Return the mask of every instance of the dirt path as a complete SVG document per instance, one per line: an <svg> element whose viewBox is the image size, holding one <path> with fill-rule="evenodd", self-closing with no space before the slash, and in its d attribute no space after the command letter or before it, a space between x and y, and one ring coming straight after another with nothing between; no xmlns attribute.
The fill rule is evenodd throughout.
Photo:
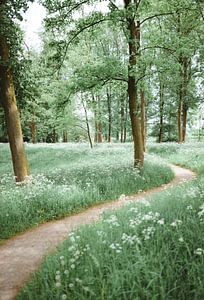
<svg viewBox="0 0 204 300"><path fill-rule="evenodd" d="M117 209L126 204L160 192L166 189L179 184L183 182L191 180L195 178L195 174L189 170L175 166L171 166L175 174L174 180L170 183L141 193L136 195L124 197L119 200L95 206L81 213L64 218L64 219L43 224L36 228L30 230L7 241L0 247L0 300L4 300L15 299L15 297L20 288L30 279L32 273L38 269L44 258L47 254L55 250L57 245L63 241L67 236L67 234L82 225L91 223L98 220L104 211Z"/></svg>

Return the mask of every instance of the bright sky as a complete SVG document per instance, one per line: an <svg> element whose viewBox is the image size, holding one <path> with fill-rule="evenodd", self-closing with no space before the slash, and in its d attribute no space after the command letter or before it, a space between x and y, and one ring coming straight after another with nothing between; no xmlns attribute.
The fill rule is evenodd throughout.
<svg viewBox="0 0 204 300"><path fill-rule="evenodd" d="M41 44L39 36L39 34L42 30L42 22L46 14L46 12L42 5L38 4L36 0L35 2L30 4L29 8L26 13L24 17L24 21L21 24L22 29L25 31L25 39L26 45L30 48L39 49ZM96 10L103 11L103 12L107 11L107 1L100 1L102 2L96 4L95 7ZM120 6L122 4L122 0L116 0L116 4ZM87 12L91 12L89 8L87 8Z"/></svg>
<svg viewBox="0 0 204 300"><path fill-rule="evenodd" d="M29 8L24 17L24 21L21 23L22 27L22 28L25 32L25 41L28 47L30 48L39 49L40 47L40 41L39 34L42 30L42 22L45 16L45 10L42 5L37 4L39 3L33 2L35 3L30 4Z"/></svg>

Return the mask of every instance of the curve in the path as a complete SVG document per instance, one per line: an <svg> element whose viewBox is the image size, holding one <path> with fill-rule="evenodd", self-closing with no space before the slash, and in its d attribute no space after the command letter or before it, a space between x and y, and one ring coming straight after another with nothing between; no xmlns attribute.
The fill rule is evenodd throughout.
<svg viewBox="0 0 204 300"><path fill-rule="evenodd" d="M57 245L59 245L67 236L70 232L82 225L91 223L100 219L101 214L106 211L117 209L126 204L160 192L165 189L170 188L176 185L195 178L195 173L191 172L191 171L177 166L171 165L171 167L175 174L175 178L170 183L132 196L128 196L118 200L92 207L81 213L67 217L61 220L51 222L43 224L36 228L30 230L7 241L0 247L0 300L8 300L15 299L16 296L21 287L30 279L32 273L38 269L45 256L55 250Z"/></svg>

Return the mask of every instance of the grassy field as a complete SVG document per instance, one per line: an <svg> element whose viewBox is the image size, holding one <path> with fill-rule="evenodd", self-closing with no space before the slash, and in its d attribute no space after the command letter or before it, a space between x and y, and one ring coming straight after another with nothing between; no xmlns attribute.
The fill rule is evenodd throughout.
<svg viewBox="0 0 204 300"><path fill-rule="evenodd" d="M144 172L140 175L137 170L132 167L132 146L129 144L101 145L96 147L91 151L87 144L29 145L26 148L33 178L32 183L24 186L15 185L12 170L8 145L1 144L0 171L0 239L3 240L38 224L78 212L92 205L118 198L122 194L128 195L160 185L171 180L173 175L170 169L156 158L148 156L145 165Z"/></svg>
<svg viewBox="0 0 204 300"><path fill-rule="evenodd" d="M204 299L204 234L204 144L194 144L180 145L168 144L162 145L150 144L149 152L160 155L172 162L189 167L198 172L199 176L194 182L183 184L173 189L163 192L159 195L152 197L151 201L144 201L124 208L114 213L106 214L102 221L94 225L84 227L69 236L68 240L60 247L57 253L47 258L42 268L33 278L32 282L21 292L18 299L35 300L57 299L88 300L120 300L155 300L159 299L166 300L199 300Z"/></svg>

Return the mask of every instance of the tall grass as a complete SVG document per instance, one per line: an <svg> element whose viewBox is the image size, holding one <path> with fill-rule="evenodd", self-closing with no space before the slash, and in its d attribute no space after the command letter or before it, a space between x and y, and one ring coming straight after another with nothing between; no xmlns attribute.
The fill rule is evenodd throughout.
<svg viewBox="0 0 204 300"><path fill-rule="evenodd" d="M46 221L60 218L80 211L95 204L118 198L122 194L130 194L153 187L158 186L171 180L173 175L170 169L156 159L147 158L143 173L140 173L132 167L132 149L131 145L101 145L90 151L87 145L72 144L60 145L27 145L27 151L33 178L32 183L24 186L19 186L15 185L13 177L11 174L11 167L8 148L6 145L1 145L2 150L0 160L0 239L5 239L26 229Z"/></svg>
<svg viewBox="0 0 204 300"><path fill-rule="evenodd" d="M204 274L203 270L204 262L204 181L203 177L204 155L204 147L194 145L193 151L187 146L180 146L174 151L176 146L170 144L163 146L150 145L151 153L154 146L154 152L159 153L162 146L162 156L170 158L173 162L189 166L198 171L200 175L198 179L193 182L182 185L154 196L152 198L124 208L114 213L106 214L101 222L93 225L84 227L69 236L68 240L61 246L56 254L48 257L42 268L33 278L30 284L23 289L17 299L36 300L57 299L104 300L108 299L141 300L183 300L192 299L199 300L204 299ZM168 149L169 154L165 153L164 149Z"/></svg>

